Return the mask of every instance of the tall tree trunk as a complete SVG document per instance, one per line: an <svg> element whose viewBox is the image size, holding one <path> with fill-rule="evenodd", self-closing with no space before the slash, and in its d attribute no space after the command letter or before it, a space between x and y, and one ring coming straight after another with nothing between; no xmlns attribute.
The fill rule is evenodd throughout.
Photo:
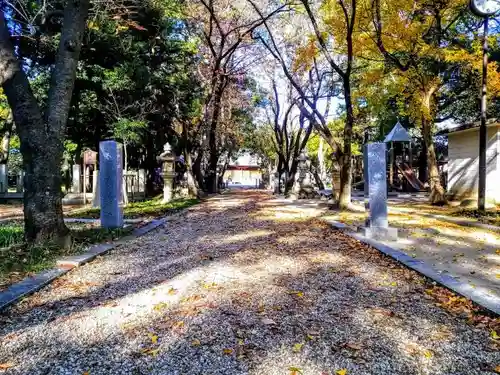
<svg viewBox="0 0 500 375"><path fill-rule="evenodd" d="M426 143L424 139L424 137L422 137L421 148L421 153L419 158L418 165L419 169L418 170L419 180L425 183L427 180L428 159L427 154L427 148Z"/></svg>
<svg viewBox="0 0 500 375"><path fill-rule="evenodd" d="M203 190L204 190L204 177L202 169L203 151L202 147L198 151L198 152L197 156L192 166L192 170L194 175L195 176L198 183L198 187Z"/></svg>
<svg viewBox="0 0 500 375"><path fill-rule="evenodd" d="M20 138L25 172L24 216L25 220L25 237L28 242L33 243L53 241L64 247L70 246L71 242L68 230L63 220L60 164L62 160L64 135L76 74L76 70L89 7L89 0L71 0L67 4L64 14L63 28L54 70L48 96L48 107L44 117L33 94L27 78L15 54L3 13L0 16L0 80L12 111Z"/></svg>
<svg viewBox="0 0 500 375"><path fill-rule="evenodd" d="M231 161L232 152L229 152L226 158L226 160L223 166L218 172L219 172L217 175L217 192L219 192L220 185L219 182L224 180L223 179L224 175L229 165L230 159Z"/></svg>
<svg viewBox="0 0 500 375"><path fill-rule="evenodd" d="M324 190L325 188L324 184L322 180L320 172L319 161L315 161L317 162L311 164L312 168L311 169L311 173L312 173L315 180L317 186L319 190Z"/></svg>
<svg viewBox="0 0 500 375"><path fill-rule="evenodd" d="M319 140L319 144L317 156L318 160L318 173L321 180L323 184L323 182L326 177L326 173L324 154L324 140L320 135Z"/></svg>
<svg viewBox="0 0 500 375"><path fill-rule="evenodd" d="M339 198L339 209L345 209L349 207L351 203L352 168L352 145L351 147L352 140L354 117L352 103L350 83L350 78L348 74L343 83L347 116L346 120L346 124L344 128L343 147L341 166L341 182Z"/></svg>
<svg viewBox="0 0 500 375"><path fill-rule="evenodd" d="M218 192L217 183L217 169L219 158L219 151L217 145L217 128L220 115L222 98L225 87L225 81L222 77L217 80L213 101L213 112L211 118L211 122L209 136L209 160L208 164L207 187L208 192L213 193Z"/></svg>
<svg viewBox="0 0 500 375"><path fill-rule="evenodd" d="M285 182L285 197L289 197L293 189L296 182L296 176L298 165L298 158L294 158L291 165L289 169L285 174L286 177Z"/></svg>
<svg viewBox="0 0 500 375"><path fill-rule="evenodd" d="M430 191L430 195L429 199L432 204L439 205L444 204L447 202L445 189L442 185L440 176L438 166L433 139L432 128L432 124L426 120L423 125L423 133L424 141L426 145L427 152L428 168Z"/></svg>
<svg viewBox="0 0 500 375"><path fill-rule="evenodd" d="M438 167L433 138L433 123L427 119L433 118L431 101L434 93L437 88L431 87L423 96L422 108L423 112L422 121L422 133L427 152L428 170L430 190L430 195L429 199L432 204L446 204L446 192L442 185Z"/></svg>
<svg viewBox="0 0 500 375"><path fill-rule="evenodd" d="M284 181L284 194L286 198L290 197L291 193L293 190L295 182L295 174L290 171L284 171L285 178Z"/></svg>
<svg viewBox="0 0 500 375"><path fill-rule="evenodd" d="M190 151L189 153L185 147L184 152L186 167L187 181L189 194L194 197L198 197L198 187L197 187L193 172L192 157Z"/></svg>
<svg viewBox="0 0 500 375"><path fill-rule="evenodd" d="M125 142L123 142L124 156L124 172L126 173L128 169L128 158L127 147L127 143Z"/></svg>

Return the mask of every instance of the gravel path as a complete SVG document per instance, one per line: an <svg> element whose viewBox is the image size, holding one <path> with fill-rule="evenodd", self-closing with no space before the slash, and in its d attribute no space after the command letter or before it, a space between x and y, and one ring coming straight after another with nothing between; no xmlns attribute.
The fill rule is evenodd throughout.
<svg viewBox="0 0 500 375"><path fill-rule="evenodd" d="M115 250L108 255L71 272L34 296L28 298L0 317L0 373L37 375L153 374L171 375L214 374L316 375L349 374L493 374L500 361L498 340L490 339L491 321L476 327L436 306L435 301L424 292L425 286L422 278L315 219L321 212L313 205L285 203L258 192L243 192L213 198L171 218L165 227Z"/></svg>

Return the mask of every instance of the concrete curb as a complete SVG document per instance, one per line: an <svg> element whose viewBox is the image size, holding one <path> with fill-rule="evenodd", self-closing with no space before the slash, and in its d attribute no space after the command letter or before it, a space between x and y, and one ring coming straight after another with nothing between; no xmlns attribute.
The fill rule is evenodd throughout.
<svg viewBox="0 0 500 375"><path fill-rule="evenodd" d="M0 292L0 311L1 311L25 297L34 293L53 281L67 273L72 269L87 263L93 260L98 256L105 254L121 245L125 244L129 241L142 236L156 229L165 223L176 214L159 219L153 220L143 227L133 230L131 234L109 244L98 244L91 247L85 253L73 256L62 258L56 261L57 266L56 268L40 272L32 277L29 277L17 283L12 285L4 291Z"/></svg>
<svg viewBox="0 0 500 375"><path fill-rule="evenodd" d="M376 249L382 253L392 258L449 289L471 300L486 309L500 316L500 298L482 292L474 288L467 283L458 280L447 274L443 274L424 261L412 257L399 250L393 248L379 242L365 237L357 233L350 231L351 228L342 223L324 219L325 222L342 231L349 236Z"/></svg>

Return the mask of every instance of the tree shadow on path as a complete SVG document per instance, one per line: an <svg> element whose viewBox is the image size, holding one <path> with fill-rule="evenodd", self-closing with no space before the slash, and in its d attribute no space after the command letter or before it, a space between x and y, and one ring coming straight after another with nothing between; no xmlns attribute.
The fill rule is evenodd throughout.
<svg viewBox="0 0 500 375"><path fill-rule="evenodd" d="M3 317L8 320L0 329L0 363L11 361L17 365L8 371L13 374L80 374L86 371L98 374L290 374L295 367L305 374L334 374L337 369L347 368L350 374L485 374L496 365L497 354L488 348L487 331L477 331L435 306L423 296L423 278L307 215L291 220L297 207L292 204L276 206L266 195L253 192L220 197L219 201L210 201L181 215L158 232L145 237L71 273L57 284L28 299Z"/></svg>

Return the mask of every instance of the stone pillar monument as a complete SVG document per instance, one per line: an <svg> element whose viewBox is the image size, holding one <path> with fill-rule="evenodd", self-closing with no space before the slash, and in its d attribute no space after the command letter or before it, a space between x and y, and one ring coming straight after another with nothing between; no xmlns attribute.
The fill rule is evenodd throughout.
<svg viewBox="0 0 500 375"><path fill-rule="evenodd" d="M157 159L162 162L162 175L164 182L164 187L163 191L164 193L163 200L163 204L171 201L173 197L173 185L175 174L175 156L171 149L170 144L166 143L164 146L164 151L159 155Z"/></svg>
<svg viewBox="0 0 500 375"><path fill-rule="evenodd" d="M8 191L8 175L7 164L0 164L0 193L7 193Z"/></svg>
<svg viewBox="0 0 500 375"><path fill-rule="evenodd" d="M104 228L118 228L123 227L124 222L123 217L122 196L123 192L122 188L123 180L123 149L121 144L115 141L104 141L99 143L99 163L100 167L99 176L100 203L101 209L101 226Z"/></svg>
<svg viewBox="0 0 500 375"><path fill-rule="evenodd" d="M72 193L78 194L82 192L81 185L81 166L78 164L76 164L72 166Z"/></svg>
<svg viewBox="0 0 500 375"><path fill-rule="evenodd" d="M24 171L20 171L17 173L16 184L16 192L20 193L24 192L24 177L25 173Z"/></svg>
<svg viewBox="0 0 500 375"><path fill-rule="evenodd" d="M365 198L365 205L368 215L365 228L361 228L365 237L382 240L397 240L397 229L388 227L387 192L386 157L386 143L372 143L364 145L364 176Z"/></svg>
<svg viewBox="0 0 500 375"><path fill-rule="evenodd" d="M92 207L95 208L99 208L100 206L100 189L99 184L100 186L99 175L99 171L94 169L93 174L93 194Z"/></svg>

